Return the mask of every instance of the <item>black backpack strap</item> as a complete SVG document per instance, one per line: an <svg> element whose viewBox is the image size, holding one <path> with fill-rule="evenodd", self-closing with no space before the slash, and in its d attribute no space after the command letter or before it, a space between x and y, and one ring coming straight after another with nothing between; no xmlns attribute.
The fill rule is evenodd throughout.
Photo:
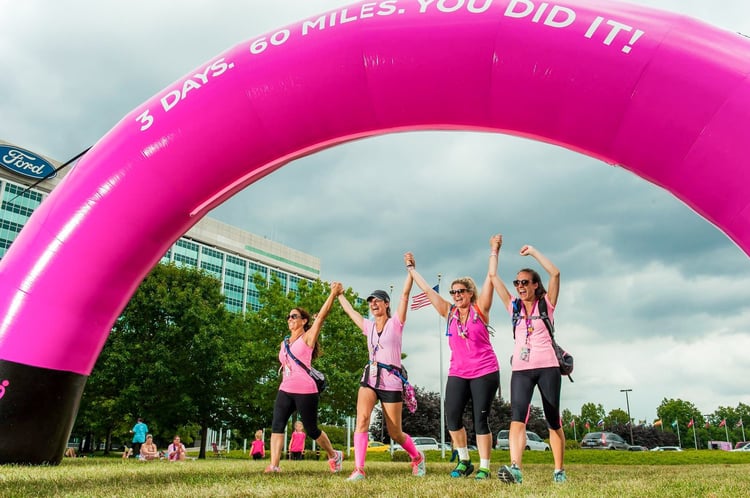
<svg viewBox="0 0 750 498"><path fill-rule="evenodd" d="M521 317L521 311L522 301L519 299L512 299L512 331L514 340L515 342L515 332L517 324Z"/></svg>
<svg viewBox="0 0 750 498"><path fill-rule="evenodd" d="M538 307L540 314L541 318L544 322L548 330L553 337L554 334L554 325L549 317L548 313L546 300L546 296L543 296L538 303Z"/></svg>

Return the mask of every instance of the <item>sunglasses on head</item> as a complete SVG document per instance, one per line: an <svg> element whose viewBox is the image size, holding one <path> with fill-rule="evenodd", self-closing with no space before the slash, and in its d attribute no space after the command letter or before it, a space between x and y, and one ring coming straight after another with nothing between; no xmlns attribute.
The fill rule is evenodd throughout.
<svg viewBox="0 0 750 498"><path fill-rule="evenodd" d="M450 290L449 293L451 295L462 294L466 292L469 292L469 290L465 288L460 289Z"/></svg>
<svg viewBox="0 0 750 498"><path fill-rule="evenodd" d="M298 314L294 313L287 316L287 320L293 319L295 320L300 318L302 317Z"/></svg>
<svg viewBox="0 0 750 498"><path fill-rule="evenodd" d="M527 279L522 279L524 280L513 280L513 282L512 282L515 287L522 286L526 286L530 284L532 282L531 281Z"/></svg>

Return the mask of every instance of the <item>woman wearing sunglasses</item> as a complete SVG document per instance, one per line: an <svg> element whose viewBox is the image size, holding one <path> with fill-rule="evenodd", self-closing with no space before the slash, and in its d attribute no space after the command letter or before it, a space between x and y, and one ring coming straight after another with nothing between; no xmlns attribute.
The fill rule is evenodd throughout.
<svg viewBox="0 0 750 498"><path fill-rule="evenodd" d="M441 316L447 319L446 333L451 353L450 363L445 391L445 415L453 446L458 453L459 462L450 475L457 478L472 475L474 468L469 455L467 433L463 423L463 413L471 400L476 438L480 460L475 479L489 479L492 436L488 421L491 405L498 391L500 378L498 361L490 340L490 333L487 324L493 297L491 280L488 275L479 294L473 280L468 276L452 281L450 292L453 303L443 299L415 269L415 260L412 253L407 253L404 258L407 270Z"/></svg>
<svg viewBox="0 0 750 498"><path fill-rule="evenodd" d="M318 426L318 414L319 394L316 383L309 374L297 361L302 362L309 370L312 360L318 356L318 338L323 324L337 295L342 292L342 283L332 282L329 295L313 322L310 315L305 309L298 307L292 309L287 317L289 334L281 344L279 357L282 379L275 403L272 422L272 432L270 441L271 461L265 472L270 473L280 472L279 464L284 445L284 432L289 419L295 410L298 412L308 436L315 440L328 455L328 462L331 472L339 472L342 467L343 453L334 449L328 437Z"/></svg>
<svg viewBox="0 0 750 498"><path fill-rule="evenodd" d="M563 465L565 438L561 423L560 409L561 376L558 360L552 345L550 335L539 313L539 300L545 300L550 320L554 320L554 311L559 293L560 273L557 267L537 249L525 244L520 251L520 256L532 256L549 275L548 291L544 286L538 273L530 268L521 269L512 282L518 297L513 298L503 282L497 275L498 256L502 243L502 235L495 235L490 239L491 253L496 257L491 257L489 274L495 291L512 316L515 300L521 301L515 305L521 314L514 331L515 343L512 359L511 389L511 420L509 438L511 465L500 467L497 477L508 483L522 483L521 469L523 452L526 446L526 423L534 388L538 387L542 400L544 413L550 430L550 443L555 465L553 482L566 482Z"/></svg>
<svg viewBox="0 0 750 498"><path fill-rule="evenodd" d="M354 451L355 469L347 480L356 481L366 478L364 468L368 443L371 414L376 404L380 401L389 435L393 440L401 445L411 458L412 476L421 477L426 474L425 458L423 453L417 449L411 437L402 431L403 389L403 381L398 375L401 371L402 338L409 296L413 283L411 276L407 275L395 315L391 316L390 299L388 293L382 290L375 290L367 297L371 318L365 318L355 310L344 294L340 294L338 300L345 312L363 333L367 340L369 358L360 382L357 399L356 427L354 433Z"/></svg>

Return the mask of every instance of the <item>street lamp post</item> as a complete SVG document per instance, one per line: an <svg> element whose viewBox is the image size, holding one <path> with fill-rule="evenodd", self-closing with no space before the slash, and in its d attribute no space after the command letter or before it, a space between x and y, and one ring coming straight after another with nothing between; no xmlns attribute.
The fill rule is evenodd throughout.
<svg viewBox="0 0 750 498"><path fill-rule="evenodd" d="M621 389L620 392L624 392L626 396L626 404L628 416L628 420L630 433L631 446L632 445L634 444L632 426L632 421L630 413L629 404L629 400L628 393L632 391L632 389Z"/></svg>

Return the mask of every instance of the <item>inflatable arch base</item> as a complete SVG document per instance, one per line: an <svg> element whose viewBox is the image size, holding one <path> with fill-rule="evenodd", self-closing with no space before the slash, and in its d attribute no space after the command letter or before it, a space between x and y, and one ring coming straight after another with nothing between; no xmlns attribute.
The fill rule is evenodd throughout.
<svg viewBox="0 0 750 498"><path fill-rule="evenodd" d="M34 465L57 464L62 460L88 376L68 372L29 366L0 359L0 379L13 379L13 392L20 394L4 396L0 425L2 432L0 439L0 464L30 464ZM7 385L3 385L0 394L4 393ZM33 396L21 395L34 392Z"/></svg>

